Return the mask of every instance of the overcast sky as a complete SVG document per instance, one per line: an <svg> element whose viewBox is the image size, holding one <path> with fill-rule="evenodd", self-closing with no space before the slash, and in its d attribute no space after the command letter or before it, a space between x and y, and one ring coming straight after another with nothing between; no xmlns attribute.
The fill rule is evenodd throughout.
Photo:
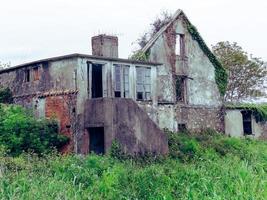
<svg viewBox="0 0 267 200"><path fill-rule="evenodd" d="M164 10L168 10L174 12L178 9L183 9L190 20L198 29L204 39L209 46L218 42L227 40L232 42L235 41L240 45L248 52L267 61L267 0L255 0L251 1L241 0L93 0L0 0L0 61L5 62L9 62L13 65L44 58L73 53L80 53L91 54L90 38L99 33L116 34L119 38L119 56L126 59L136 46L133 44L139 36L147 30L155 17Z"/></svg>

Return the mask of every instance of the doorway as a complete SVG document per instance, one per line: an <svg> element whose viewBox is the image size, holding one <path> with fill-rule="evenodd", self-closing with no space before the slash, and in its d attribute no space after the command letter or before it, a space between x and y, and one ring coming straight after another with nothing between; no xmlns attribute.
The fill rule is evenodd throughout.
<svg viewBox="0 0 267 200"><path fill-rule="evenodd" d="M246 111L241 111L243 120L243 125L244 135L252 135L252 112L248 110L244 110Z"/></svg>
<svg viewBox="0 0 267 200"><path fill-rule="evenodd" d="M92 98L104 97L103 96L103 89L102 72L102 65L100 64L92 64Z"/></svg>
<svg viewBox="0 0 267 200"><path fill-rule="evenodd" d="M88 129L89 135L89 152L94 152L96 154L104 154L104 127L93 127Z"/></svg>

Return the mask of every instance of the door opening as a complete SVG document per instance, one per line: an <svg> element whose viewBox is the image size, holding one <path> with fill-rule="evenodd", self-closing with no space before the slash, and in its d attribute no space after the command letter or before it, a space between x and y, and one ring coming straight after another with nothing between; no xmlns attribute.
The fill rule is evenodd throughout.
<svg viewBox="0 0 267 200"><path fill-rule="evenodd" d="M103 91L102 74L102 65L98 64L92 64L92 98L104 97L103 96Z"/></svg>
<svg viewBox="0 0 267 200"><path fill-rule="evenodd" d="M241 111L243 120L243 125L244 135L251 135L252 133L252 112L248 110L244 111Z"/></svg>
<svg viewBox="0 0 267 200"><path fill-rule="evenodd" d="M93 152L97 154L103 154L105 153L104 148L104 127L93 127L88 129L89 135L89 152Z"/></svg>

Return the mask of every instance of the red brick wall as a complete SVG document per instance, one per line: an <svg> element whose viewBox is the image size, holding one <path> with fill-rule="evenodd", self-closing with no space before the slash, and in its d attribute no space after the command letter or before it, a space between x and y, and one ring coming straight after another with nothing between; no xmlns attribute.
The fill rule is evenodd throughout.
<svg viewBox="0 0 267 200"><path fill-rule="evenodd" d="M47 98L46 96L45 107L45 116L48 118L56 118L59 122L60 129L60 133L61 133L69 137L70 138L70 142L69 144L64 146L61 150L64 153L72 152L73 150L73 136L71 128L67 128L71 126L70 117L70 109L67 102L68 100L69 99L65 96L48 96Z"/></svg>

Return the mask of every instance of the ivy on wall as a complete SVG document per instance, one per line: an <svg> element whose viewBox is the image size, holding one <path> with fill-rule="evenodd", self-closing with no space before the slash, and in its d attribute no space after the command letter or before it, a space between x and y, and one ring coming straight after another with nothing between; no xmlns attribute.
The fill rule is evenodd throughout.
<svg viewBox="0 0 267 200"><path fill-rule="evenodd" d="M237 109L250 110L254 116L257 122L258 121L262 121L266 122L267 120L267 104L254 104L248 103L245 103L241 104L230 104L226 105L226 108L233 109Z"/></svg>
<svg viewBox="0 0 267 200"><path fill-rule="evenodd" d="M227 82L228 76L226 71L222 65L217 59L207 46L197 30L196 27L191 24L189 24L188 23L187 28L193 39L197 41L200 47L209 59L212 64L214 65L215 69L215 80L218 87L219 91L222 96L225 94L227 86Z"/></svg>

